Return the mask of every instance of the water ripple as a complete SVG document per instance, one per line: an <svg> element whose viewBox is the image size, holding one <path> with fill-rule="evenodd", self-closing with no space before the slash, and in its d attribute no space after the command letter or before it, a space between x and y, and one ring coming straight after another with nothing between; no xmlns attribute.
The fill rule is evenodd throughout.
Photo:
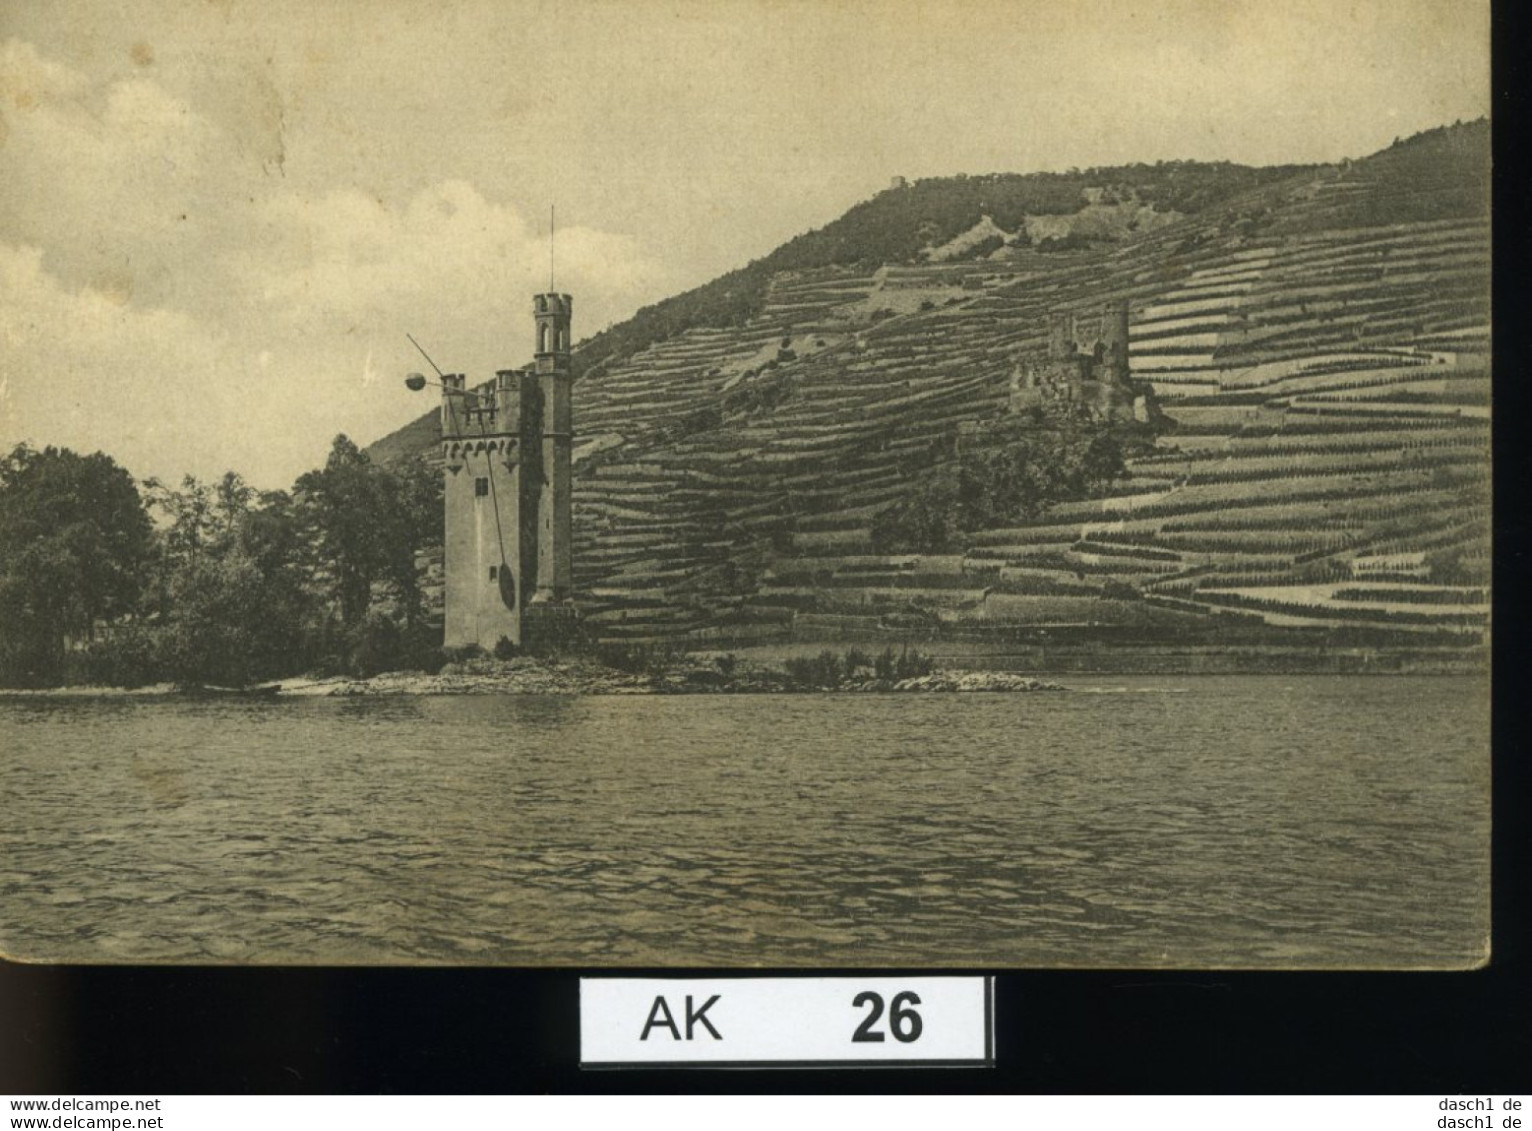
<svg viewBox="0 0 1532 1131"><path fill-rule="evenodd" d="M1172 685L1113 677L1092 696L471 697L276 701L268 703L80 700L0 703L0 944L13 956L57 961L661 965L1069 965L1458 966L1481 958L1488 927L1488 766L1485 689L1468 679L1186 677Z"/></svg>

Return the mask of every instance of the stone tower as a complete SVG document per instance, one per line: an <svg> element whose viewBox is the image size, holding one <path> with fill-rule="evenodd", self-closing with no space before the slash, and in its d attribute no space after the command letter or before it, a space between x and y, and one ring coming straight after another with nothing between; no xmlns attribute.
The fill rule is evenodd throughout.
<svg viewBox="0 0 1532 1131"><path fill-rule="evenodd" d="M572 435L571 298L563 293L534 296L536 347L532 368L500 371L487 390L469 390L461 373L443 376L441 426L445 484L445 589L444 646L476 645L491 651L503 637L515 644L564 640L577 615L572 602L572 533L571 450Z"/></svg>
<svg viewBox="0 0 1532 1131"><path fill-rule="evenodd" d="M503 635L514 643L521 641L522 557L518 517L521 482L522 384L517 373L502 370L488 391L467 389L462 373L443 376L441 426L445 484L444 568L445 572L444 646L453 647L475 644L491 650Z"/></svg>

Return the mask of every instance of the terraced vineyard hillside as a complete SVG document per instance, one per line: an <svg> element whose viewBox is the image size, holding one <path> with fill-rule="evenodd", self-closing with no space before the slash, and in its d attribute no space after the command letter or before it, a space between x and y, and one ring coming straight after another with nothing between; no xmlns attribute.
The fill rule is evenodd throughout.
<svg viewBox="0 0 1532 1131"><path fill-rule="evenodd" d="M604 352L576 386L575 576L589 624L601 638L710 647L920 638L936 649L1014 655L1019 662L1106 667L1137 651L1151 664L1200 664L1232 650L1275 669L1323 654L1341 667L1479 656L1488 630L1489 261L1487 123L1422 134L1362 161L1245 180L1228 196L1162 222L1046 246L984 214L981 239L952 243L961 253L871 266L860 260L771 275L758 308L737 326L689 325L628 352ZM1091 314L1112 298L1129 300L1133 377L1151 383L1163 417L1140 434L1126 477L1098 496L1056 505L1031 523L972 532L946 554L875 553L874 517L919 488L1011 414L1012 378L1044 354L1050 312ZM376 445L379 457L435 445L434 416Z"/></svg>

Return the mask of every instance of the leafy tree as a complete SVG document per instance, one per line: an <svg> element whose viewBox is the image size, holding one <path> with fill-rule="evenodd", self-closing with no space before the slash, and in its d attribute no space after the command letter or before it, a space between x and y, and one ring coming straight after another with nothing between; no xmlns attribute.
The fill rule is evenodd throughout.
<svg viewBox="0 0 1532 1131"><path fill-rule="evenodd" d="M442 474L422 458L417 456L377 472L381 480L380 497L384 511L379 517L381 525L381 579L388 584L404 615L406 634L414 634L422 614L421 574L416 561L417 555L424 546L441 544L445 536Z"/></svg>
<svg viewBox="0 0 1532 1131"><path fill-rule="evenodd" d="M68 637L91 637L97 623L132 611L138 598L152 534L142 499L131 476L104 453L85 455L50 446L40 451L22 443L0 461L0 669L8 679L43 683L58 678Z"/></svg>
<svg viewBox="0 0 1532 1131"><path fill-rule="evenodd" d="M312 569L312 554L300 514L291 495L282 491L261 492L242 516L236 529L235 542L239 550L251 559L266 577L287 572L295 584Z"/></svg>
<svg viewBox="0 0 1532 1131"><path fill-rule="evenodd" d="M213 489L214 507L219 533L223 538L232 538L241 521L248 513L258 494L255 489L247 485L239 474L231 470L227 472Z"/></svg>
<svg viewBox="0 0 1532 1131"><path fill-rule="evenodd" d="M916 490L909 498L877 514L872 522L871 537L875 548L882 552L906 552L941 553L955 546L959 534L952 488L949 482L941 481Z"/></svg>
<svg viewBox="0 0 1532 1131"><path fill-rule="evenodd" d="M324 468L301 475L295 487L315 528L324 565L344 625L349 628L360 624L370 604L372 583L388 565L388 534L381 519L389 511L388 488L366 454L344 435L336 436Z"/></svg>
<svg viewBox="0 0 1532 1131"><path fill-rule="evenodd" d="M353 636L369 614L375 584L381 584L397 602L404 621L404 648L417 648L422 598L416 556L428 544L440 544L444 532L441 474L419 457L388 468L376 465L345 436L337 436L324 468L300 477L294 491L297 506L305 515L316 550L316 574L336 604L344 632Z"/></svg>
<svg viewBox="0 0 1532 1131"><path fill-rule="evenodd" d="M181 684L243 686L255 680L288 673L303 650L301 636L302 614L301 597L279 577L266 576L252 557L237 549L222 558L205 557L181 570L174 579L170 612L163 629L161 656L166 673Z"/></svg>
<svg viewBox="0 0 1532 1131"><path fill-rule="evenodd" d="M151 508L159 512L168 524L161 529L159 539L160 555L153 575L154 607L162 619L168 612L172 582L179 573L195 568L208 558L222 559L238 548L261 496L236 472L228 470L218 482L208 485L191 475L184 476L178 490L153 477L145 482Z"/></svg>
<svg viewBox="0 0 1532 1131"><path fill-rule="evenodd" d="M149 494L150 504L167 517L170 526L164 531L163 544L170 565L195 564L214 536L215 491L189 474L183 478L180 490L170 488L157 478L147 479L144 485Z"/></svg>

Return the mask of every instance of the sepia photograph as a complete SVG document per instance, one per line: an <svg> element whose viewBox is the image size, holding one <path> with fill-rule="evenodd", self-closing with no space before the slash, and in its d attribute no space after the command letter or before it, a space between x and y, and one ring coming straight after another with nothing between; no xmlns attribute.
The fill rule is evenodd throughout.
<svg viewBox="0 0 1532 1131"><path fill-rule="evenodd" d="M129 0L64 6L19 0L0 12L0 953L14 963L300 966L1350 970L1470 970L1490 961L1491 356L1490 11L1485 0L344 0Z"/></svg>

